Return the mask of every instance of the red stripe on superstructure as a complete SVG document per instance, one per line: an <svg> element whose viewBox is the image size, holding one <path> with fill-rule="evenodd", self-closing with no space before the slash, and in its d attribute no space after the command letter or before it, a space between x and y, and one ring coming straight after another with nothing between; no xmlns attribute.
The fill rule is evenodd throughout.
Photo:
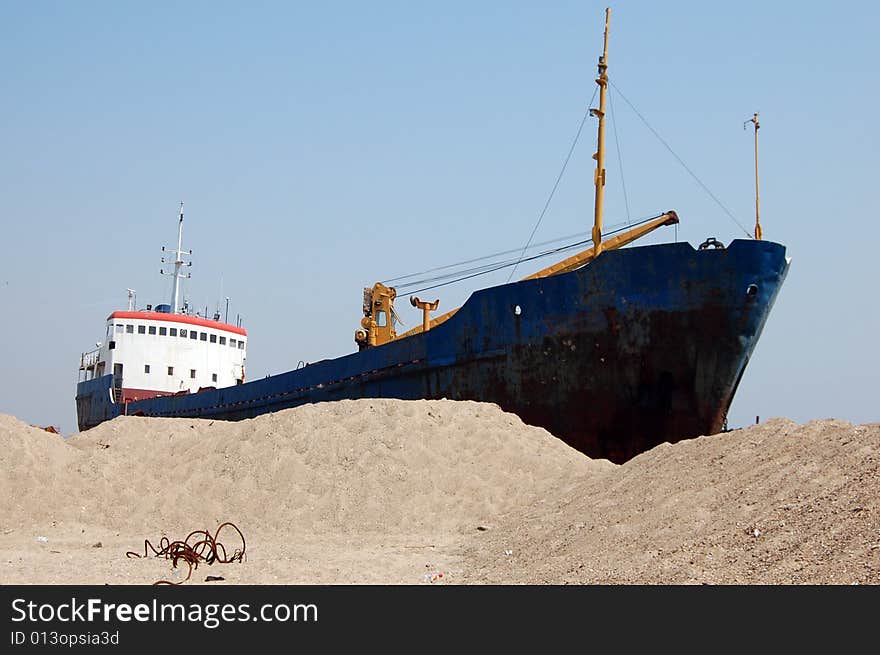
<svg viewBox="0 0 880 655"><path fill-rule="evenodd" d="M247 336L247 331L243 328L212 320L180 314L148 311L116 311L111 314L107 320L116 319L132 319L166 321L201 326L238 334L243 336Z"/></svg>
<svg viewBox="0 0 880 655"><path fill-rule="evenodd" d="M157 391L144 389L124 388L122 390L122 402L134 402L139 400L143 400L161 396L173 395L173 392Z"/></svg>

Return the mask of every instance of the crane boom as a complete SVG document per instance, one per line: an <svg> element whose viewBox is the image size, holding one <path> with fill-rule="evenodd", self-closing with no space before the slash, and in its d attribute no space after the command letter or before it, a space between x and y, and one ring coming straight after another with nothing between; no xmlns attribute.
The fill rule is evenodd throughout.
<svg viewBox="0 0 880 655"><path fill-rule="evenodd" d="M602 242L602 250L613 250L625 246L660 227L679 223L679 219L675 211L669 211L646 223L612 238ZM595 259L596 255L595 247L591 247L568 258L523 278L525 280L540 278L571 271L584 265Z"/></svg>
<svg viewBox="0 0 880 655"><path fill-rule="evenodd" d="M602 242L602 251L618 249L650 233L659 227L673 225L679 223L679 218L675 211L669 211L642 225ZM522 281L547 277L572 271L593 261L596 257L595 248L592 246L568 258L536 272L522 279ZM451 318L459 310L456 308L430 320L429 329L433 328ZM424 327L420 325L396 336L398 339L425 331Z"/></svg>

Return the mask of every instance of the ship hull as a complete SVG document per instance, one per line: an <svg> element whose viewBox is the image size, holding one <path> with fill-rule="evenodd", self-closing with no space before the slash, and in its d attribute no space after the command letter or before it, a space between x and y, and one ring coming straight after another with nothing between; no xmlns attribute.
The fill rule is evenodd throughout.
<svg viewBox="0 0 880 655"><path fill-rule="evenodd" d="M491 402L520 416L524 422L543 427L587 455L622 462L660 443L721 431L732 399L788 270L784 247L773 242L737 240L725 249L698 250L685 243L637 247L605 252L587 267L564 274L477 290L451 319L429 331L345 356L234 387L118 404L112 402L113 375L80 384L76 398L81 431L119 414L215 418L237 420L306 403L355 398L448 399Z"/></svg>

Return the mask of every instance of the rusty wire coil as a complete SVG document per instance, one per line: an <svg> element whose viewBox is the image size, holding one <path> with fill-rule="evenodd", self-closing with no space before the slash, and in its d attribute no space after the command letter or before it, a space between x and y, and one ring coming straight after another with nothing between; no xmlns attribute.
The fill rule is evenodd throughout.
<svg viewBox="0 0 880 655"><path fill-rule="evenodd" d="M127 558L144 558L152 556L170 559L173 568L177 568L178 562L183 561L188 565L188 573L183 580L176 582L165 580L156 581L153 585L179 585L189 580L194 569L202 562L212 565L216 562L220 563L243 562L245 557L246 543L242 532L233 522L223 522L213 535L207 530L196 530L190 533L185 539L172 541L164 535L160 540L158 549L148 540L144 540L144 555L132 551L125 552ZM228 526L237 532L241 540L241 549L236 548L229 555L224 544L218 540L221 531Z"/></svg>

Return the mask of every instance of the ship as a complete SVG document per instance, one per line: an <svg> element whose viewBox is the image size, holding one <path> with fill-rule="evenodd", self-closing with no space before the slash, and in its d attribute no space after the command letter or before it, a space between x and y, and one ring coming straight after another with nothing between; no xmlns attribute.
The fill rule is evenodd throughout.
<svg viewBox="0 0 880 655"><path fill-rule="evenodd" d="M247 382L245 374L248 331L218 314L196 314L179 297L179 284L190 253L182 248L183 210L179 215L177 248L172 250L174 283L171 301L137 310L130 295L128 310L113 311L107 318L103 344L81 354L76 399L79 430L85 430L121 415L239 420L309 403L367 398L471 400L492 403L547 431L589 456L621 463L663 442L719 433L727 427L727 413L790 266L784 245L763 239L757 190L758 115L754 115L756 170L756 218L754 235L725 245L713 237L696 246L682 242L630 246L634 241L659 228L680 222L675 211L666 211L612 236L603 233L604 143L609 13L606 9L604 47L598 66L599 107L590 110L598 119L594 219L589 247L520 280L475 290L461 307L432 318L440 303L410 296L410 303L422 311L422 324L399 335L396 330L396 287L378 282L363 290L363 316L354 334L357 352Z"/></svg>

